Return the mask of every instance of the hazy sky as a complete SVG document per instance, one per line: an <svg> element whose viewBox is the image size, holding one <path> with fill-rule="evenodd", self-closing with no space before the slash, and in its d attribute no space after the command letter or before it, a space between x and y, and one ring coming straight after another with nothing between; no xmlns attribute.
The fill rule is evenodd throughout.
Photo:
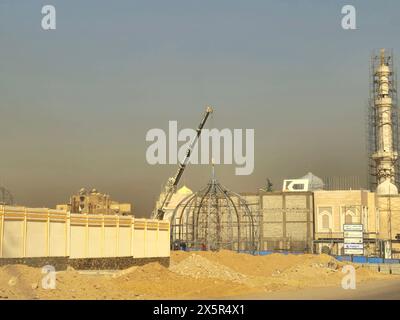
<svg viewBox="0 0 400 320"><path fill-rule="evenodd" d="M234 176L234 165L217 166L217 174L222 184L235 191L256 191L270 176L276 188L281 189L283 179L300 177L310 171L322 177L356 175L366 179L365 133L365 110L369 89L369 62L371 50L382 47L393 48L396 55L400 55L398 36L400 32L400 1L237 1L233 0L85 1L28 1L0 0L0 182L13 192L18 204L29 206L51 206L68 201L70 195L84 186L109 193L116 200L133 202L137 216L149 215L161 186L176 171L176 165L150 166L146 161L146 132L153 128L167 129L168 120L177 120L180 128L196 127L206 104L214 105L215 113L207 127L255 129L255 170L252 176ZM207 183L211 169L206 164L188 167L183 179L189 187L195 190ZM41 27L41 7L49 3L56 7L57 30L44 32ZM357 9L357 30L342 30L341 25L341 7L352 3Z"/></svg>

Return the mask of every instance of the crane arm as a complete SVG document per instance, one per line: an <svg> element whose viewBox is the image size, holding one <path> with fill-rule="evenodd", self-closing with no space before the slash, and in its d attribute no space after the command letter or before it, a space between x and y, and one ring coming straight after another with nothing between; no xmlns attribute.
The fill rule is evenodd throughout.
<svg viewBox="0 0 400 320"><path fill-rule="evenodd" d="M176 191L177 186L182 176L185 169L189 162L192 151L200 136L203 128L208 118L213 111L213 109L209 106L208 106L202 119L196 131L196 135L193 138L186 152L186 155L183 161L179 163L178 169L175 175L172 179L170 183L167 184L167 190L166 195L160 207L157 212L157 218L162 220L164 216L164 207L168 205L170 201L172 196Z"/></svg>

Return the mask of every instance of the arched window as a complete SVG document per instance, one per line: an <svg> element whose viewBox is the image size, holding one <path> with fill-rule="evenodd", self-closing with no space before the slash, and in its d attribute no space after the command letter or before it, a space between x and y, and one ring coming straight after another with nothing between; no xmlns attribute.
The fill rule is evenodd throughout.
<svg viewBox="0 0 400 320"><path fill-rule="evenodd" d="M330 218L328 214L323 214L322 217L322 228L325 229L329 229L330 227Z"/></svg>
<svg viewBox="0 0 400 320"><path fill-rule="evenodd" d="M325 232L329 231L333 228L332 225L333 221L332 220L332 216L333 208L331 207L326 207L320 207L318 208L319 216L318 221L320 232Z"/></svg>
<svg viewBox="0 0 400 320"><path fill-rule="evenodd" d="M351 224L358 223L361 214L360 214L357 216L355 208L350 208L342 207L342 217L341 217L343 225L344 224Z"/></svg>

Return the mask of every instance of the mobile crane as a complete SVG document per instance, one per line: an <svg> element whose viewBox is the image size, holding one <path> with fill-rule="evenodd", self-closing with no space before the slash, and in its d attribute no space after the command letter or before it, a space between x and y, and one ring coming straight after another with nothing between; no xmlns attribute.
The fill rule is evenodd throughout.
<svg viewBox="0 0 400 320"><path fill-rule="evenodd" d="M154 214L155 218L160 219L158 220L163 220L165 212L164 209L169 203L173 194L176 192L177 186L182 176L185 169L189 162L192 151L194 147L200 136L202 130L208 118L213 111L212 107L207 106L203 118L200 123L196 131L196 135L193 138L189 146L184 159L183 162L179 162L179 166L175 176L169 179L166 185L166 193L164 198L159 208L156 209Z"/></svg>

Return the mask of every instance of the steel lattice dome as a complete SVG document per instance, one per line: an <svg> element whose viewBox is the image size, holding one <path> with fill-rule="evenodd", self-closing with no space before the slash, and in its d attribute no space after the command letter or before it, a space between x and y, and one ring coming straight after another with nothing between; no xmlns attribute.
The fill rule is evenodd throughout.
<svg viewBox="0 0 400 320"><path fill-rule="evenodd" d="M178 205L174 211L171 220L171 244L183 244L188 248L208 250L215 250L226 249L239 251L240 250L256 250L258 245L258 239L255 226L256 220L245 200L238 194L227 189L218 182L213 174L212 178L206 186L200 190L184 198Z"/></svg>

